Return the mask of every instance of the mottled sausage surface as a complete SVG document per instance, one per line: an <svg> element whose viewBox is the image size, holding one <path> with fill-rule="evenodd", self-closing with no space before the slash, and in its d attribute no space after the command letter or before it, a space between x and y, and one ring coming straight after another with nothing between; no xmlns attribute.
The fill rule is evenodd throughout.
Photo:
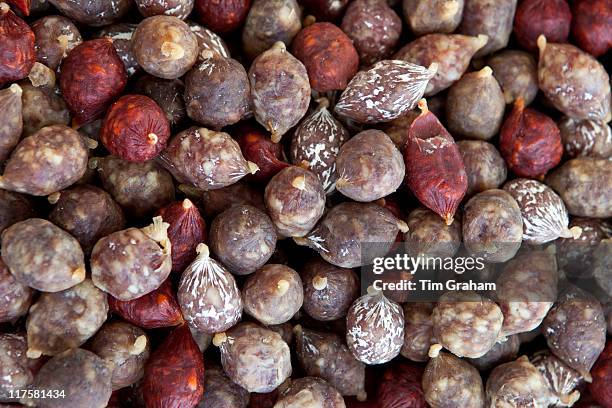
<svg viewBox="0 0 612 408"><path fill-rule="evenodd" d="M560 237L577 239L580 235L581 231L579 227L570 229L567 211L561 198L549 187L537 181L519 178L506 183L504 190L508 192L514 197L520 208L523 219L523 241L532 244L542 244L556 239Z"/></svg>
<svg viewBox="0 0 612 408"><path fill-rule="evenodd" d="M301 307L303 303L303 291L301 278L296 271L284 265L278 264L268 264L258 270L247 279L242 289L245 312L254 317L265 325L286 323Z"/></svg>
<svg viewBox="0 0 612 408"><path fill-rule="evenodd" d="M27 343L26 338L22 334L2 333L0 336L0 398L4 399L9 397L11 392L28 388L33 380L33 373L30 364L26 355Z"/></svg>
<svg viewBox="0 0 612 408"><path fill-rule="evenodd" d="M497 189L491 189L477 194L465 204L462 229L463 238L466 249L474 256L480 256L489 262L504 262L512 258L521 246L523 231L523 222L520 208L513 197L505 191Z"/></svg>
<svg viewBox="0 0 612 408"><path fill-rule="evenodd" d="M69 349L81 346L86 341L95 334L107 318L108 306L106 294L96 288L89 278L69 289L54 293L43 293L30 309L26 325L28 341L28 358L39 358L41 354L50 355L56 355Z"/></svg>
<svg viewBox="0 0 612 408"><path fill-rule="evenodd" d="M139 163L129 162L113 156L109 156L102 158L94 158L90 164L95 163L98 174L102 182L103 187L128 214L138 217L149 215L159 208L173 201L175 194L172 176L154 161Z"/></svg>
<svg viewBox="0 0 612 408"><path fill-rule="evenodd" d="M402 307L393 301L388 299L380 292L373 291L355 300L347 314L347 325L346 340L350 351L357 359L367 364L381 364L389 361L398 355L403 344L404 334L404 319Z"/></svg>
<svg viewBox="0 0 612 408"><path fill-rule="evenodd" d="M356 201L369 202L382 198L396 191L404 180L405 168L403 157L392 141L384 132L377 130L366 130L354 136L340 147L336 162L338 178L336 182L336 189L346 196Z"/></svg>
<svg viewBox="0 0 612 408"><path fill-rule="evenodd" d="M302 26L301 21L302 16L300 8L296 0L254 0L246 19L242 34L242 45L245 52L250 59L254 58L268 49L277 41L283 42L288 46L291 42L293 38L300 30Z"/></svg>
<svg viewBox="0 0 612 408"><path fill-rule="evenodd" d="M128 0L47 0L54 6L65 15L74 20L82 24L96 27L111 24L122 18L129 11L132 3Z"/></svg>
<svg viewBox="0 0 612 408"><path fill-rule="evenodd" d="M190 14L194 7L194 0L136 0L135 2L141 14L146 17L157 15L167 15L174 16L181 19L185 19Z"/></svg>
<svg viewBox="0 0 612 408"><path fill-rule="evenodd" d="M356 274L352 270L344 268L339 268L328 263L319 258L314 258L305 265L300 271L300 275L303 283L304 295L304 301L303 308L305 312L316 320L327 321L331 321L345 317L350 306L357 297L359 293L359 281Z"/></svg>
<svg viewBox="0 0 612 408"><path fill-rule="evenodd" d="M576 216L595 218L606 218L612 216L612 161L585 157L580 157L568 161L551 173L546 179L546 183L561 196L569 213Z"/></svg>
<svg viewBox="0 0 612 408"><path fill-rule="evenodd" d="M485 141L477 140L463 140L457 142L465 167L468 180L468 189L466 193L468 197L485 190L498 188L506 180L507 174L507 166L496 147L492 144Z"/></svg>
<svg viewBox="0 0 612 408"><path fill-rule="evenodd" d="M602 121L584 120L577 120L570 117L565 117L558 123L565 153L571 157L584 156L598 158L608 158L612 156L612 130L609 125Z"/></svg>
<svg viewBox="0 0 612 408"><path fill-rule="evenodd" d="M277 333L252 323L243 322L235 326L227 332L218 334L213 339L213 343L219 346L221 351L221 360L224 371L230 379L250 392L263 393L272 391L290 376L292 371L289 347Z"/></svg>
<svg viewBox="0 0 612 408"><path fill-rule="evenodd" d="M201 352L204 353L212 343L212 335L202 332L197 331L190 327L190 330L193 338L196 342Z"/></svg>
<svg viewBox="0 0 612 408"><path fill-rule="evenodd" d="M161 153L160 159L163 164L179 182L188 183L202 190L212 190L225 187L235 183L247 174L256 172L258 168L252 163L245 160L236 141L227 133L214 131L203 128L192 127L176 135L170 142L166 150Z"/></svg>
<svg viewBox="0 0 612 408"><path fill-rule="evenodd" d="M284 43L278 41L269 49L258 56L252 64L248 73L251 89L251 93L254 116L259 123L272 133L271 137L273 142L278 142L289 129L296 125L306 113L309 105L311 94L311 88L306 68L299 60L289 53Z"/></svg>
<svg viewBox="0 0 612 408"><path fill-rule="evenodd" d="M23 90L19 85L15 84L6 89L0 90L0 119L4 125L0 129L0 163L2 163L10 154L19 141L24 127L23 118L23 105L22 100Z"/></svg>
<svg viewBox="0 0 612 408"><path fill-rule="evenodd" d="M84 138L75 130L63 125L53 125L41 129L34 134L21 140L7 161L4 173L0 178L0 188L40 196L48 195L70 186L82 177L87 169L88 147Z"/></svg>
<svg viewBox="0 0 612 408"><path fill-rule="evenodd" d="M429 361L428 351L433 341L433 330L432 313L436 303L428 302L408 302L403 305L404 319L405 319L404 336L404 342L401 351L401 355L412 361L421 362Z"/></svg>
<svg viewBox="0 0 612 408"><path fill-rule="evenodd" d="M607 326L602 306L599 301L589 294L576 287L569 286L559 297L557 302L544 319L542 327L542 332L551 351L566 364L577 371L585 378L590 379L589 372L605 345Z"/></svg>
<svg viewBox="0 0 612 408"><path fill-rule="evenodd" d="M55 89L45 86L35 87L31 83L23 81L21 84L22 92L23 136L30 136L46 126L55 125L64 125L66 126L70 124L71 115L65 102L62 97L55 92ZM84 132L84 127L80 129Z"/></svg>
<svg viewBox="0 0 612 408"><path fill-rule="evenodd" d="M27 286L17 281L10 272L4 261L0 257L0 322L10 322L26 314L32 301L33 291Z"/></svg>
<svg viewBox="0 0 612 408"><path fill-rule="evenodd" d="M309 169L319 177L325 191L329 194L335 190L335 182L337 178L336 167L336 160L341 146L350 136L348 132L338 120L334 118L329 109L329 101L324 98L318 100L319 106L314 112L306 116L294 131L294 135L291 142L290 153L291 162L296 165L306 162Z"/></svg>
<svg viewBox="0 0 612 408"><path fill-rule="evenodd" d="M61 62L73 48L80 44L83 40L79 30L71 20L65 17L57 15L43 17L32 24L32 29L36 37L35 44L37 57L37 61L42 63L54 70L59 66Z"/></svg>
<svg viewBox="0 0 612 408"><path fill-rule="evenodd" d="M78 348L68 350L55 356L44 365L36 375L31 386L31 390L63 390L65 398L28 398L20 401L28 406L32 406L48 408L78 408L82 407L101 408L106 407L112 392L111 382L112 370L109 364L101 358L89 351Z"/></svg>
<svg viewBox="0 0 612 408"><path fill-rule="evenodd" d="M498 339L502 327L503 315L499 306L487 298L471 291L460 291L456 292L447 292L441 296L433 312L432 318L433 324L433 334L439 345L433 345L429 352L430 357L435 356L442 346L457 356L462 357L477 358L482 356L492 348Z"/></svg>
<svg viewBox="0 0 612 408"><path fill-rule="evenodd" d="M90 262L93 282L98 287L114 297L124 301L132 300L147 294L158 288L166 279L170 273L172 265L171 255L171 244L167 235L168 224L164 222L161 217L155 217L152 224L141 229L133 228L115 232L99 240L93 248Z"/></svg>
<svg viewBox="0 0 612 408"><path fill-rule="evenodd" d="M498 131L501 125L505 108L505 102L501 87L493 75L492 69L486 65L482 70L466 74L450 88L447 98L446 107L446 117L449 130L454 134L469 138L487 140L493 137Z"/></svg>
<svg viewBox="0 0 612 408"><path fill-rule="evenodd" d="M199 48L197 39L187 24L177 17L164 15L156 15L145 19L140 22L132 38L132 47L136 61L147 72L160 78L171 79L180 77L190 70L197 60Z"/></svg>
<svg viewBox="0 0 612 408"><path fill-rule="evenodd" d="M370 69L358 72L349 83L335 106L335 110L339 115L347 117L359 123L373 123L388 122L397 118L416 107L417 103L422 97L430 80L434 77L438 68L437 63L423 66L408 62L396 57L396 59L380 61L373 65Z"/></svg>
<svg viewBox="0 0 612 408"><path fill-rule="evenodd" d="M177 292L178 301L185 319L192 327L199 331L211 334L225 331L236 324L242 317L243 301L233 276L219 263L210 257L209 248L204 244L199 244L196 250L198 254L196 258L186 270L182 273Z"/></svg>
<svg viewBox="0 0 612 408"><path fill-rule="evenodd" d="M220 407L247 408L249 401L249 393L242 387L234 383L226 376L221 368L208 366L205 373L204 396L196 408L215 408Z"/></svg>
<svg viewBox="0 0 612 408"><path fill-rule="evenodd" d="M504 50L489 57L486 61L487 66L491 67L494 77L498 82L502 90L506 104L510 104L514 102L519 98L523 99L526 106L530 104L535 98L538 91L537 64L533 57L527 52L516 50Z"/></svg>
<svg viewBox="0 0 612 408"><path fill-rule="evenodd" d="M540 372L529 360L525 355L516 360L500 365L491 372L486 384L486 403L492 407L512 407L547 406L554 401L552 393L547 384L545 379Z"/></svg>
<svg viewBox="0 0 612 408"><path fill-rule="evenodd" d="M404 17L412 32L419 36L432 33L442 33L451 34L459 25L462 18L465 0L404 0L402 4Z"/></svg>
<svg viewBox="0 0 612 408"><path fill-rule="evenodd" d="M539 36L538 41L538 47L540 51L540 56L538 64L538 75L539 87L556 108L568 116L578 119L585 119L609 121L611 117L611 101L610 78L604 67L591 55L570 44L563 44L547 43L545 36ZM572 69L568 70L569 65Z"/></svg>
<svg viewBox="0 0 612 408"><path fill-rule="evenodd" d="M507 46L512 32L515 10L516 12L517 0L466 0L463 12L463 16L461 24L459 28L459 33L467 35L485 35L489 38L485 44L476 54L477 57L486 55L503 48Z"/></svg>
<svg viewBox="0 0 612 408"><path fill-rule="evenodd" d="M481 371L487 371L499 365L513 360L517 357L521 343L520 337L516 335L512 335L504 339L500 340L486 353L480 357L472 359L466 359L469 363L477 368Z"/></svg>
<svg viewBox="0 0 612 408"><path fill-rule="evenodd" d="M220 55L210 50L204 50L200 55L202 59L185 77L185 91L184 96L187 114L190 118L203 125L218 129L238 122L250 112L250 86L245 69L238 61Z"/></svg>
<svg viewBox="0 0 612 408"><path fill-rule="evenodd" d="M345 402L341 395L334 387L324 380L316 377L304 377L291 382L288 388L281 392L274 407L277 408L289 408L296 407L313 408L317 407L334 408L345 408Z"/></svg>
<svg viewBox="0 0 612 408"><path fill-rule="evenodd" d="M128 323L118 321L116 322L106 323L97 333L93 339L91 345L91 351L108 362L113 364L112 377L111 381L113 390L115 390L132 385L142 378L144 371L144 366L149 357L151 347L147 336L143 330Z"/></svg>
<svg viewBox="0 0 612 408"><path fill-rule="evenodd" d="M90 185L81 185L61 192L60 197L52 211L49 215L49 219L55 224L68 232L79 241L84 252L89 254L97 241L104 236L124 228L125 222L123 212L119 206L108 193L101 189Z"/></svg>
<svg viewBox="0 0 612 408"><path fill-rule="evenodd" d="M594 250L592 254L593 258L593 276L598 288L604 292L608 297L612 296L612 281L611 277L612 269L612 239L608 238L600 242Z"/></svg>
<svg viewBox="0 0 612 408"><path fill-rule="evenodd" d="M496 282L496 299L504 315L502 330L502 337L523 332L528 332L539 326L557 298L557 283L559 279L556 262L555 255L549 251L541 250L535 250L528 252L520 253L506 264Z"/></svg>
<svg viewBox="0 0 612 408"><path fill-rule="evenodd" d="M433 63L438 64L436 73L427 84L424 95L431 96L449 87L460 78L467 69L474 54L486 44L487 36L468 36L456 34L427 34L405 45L392 58L399 59L424 66L429 66Z"/></svg>
<svg viewBox="0 0 612 408"><path fill-rule="evenodd" d="M350 38L353 42L358 53L362 64L368 65L390 56L398 42L402 31L402 27L401 20L392 8L390 8L386 1L374 0L358 0L350 3L342 20L341 28Z"/></svg>
<svg viewBox="0 0 612 408"><path fill-rule="evenodd" d="M225 266L233 273L240 275L245 275L253 272L264 265L271 257L276 247L277 233L270 217L264 212L249 205L235 205L217 216L212 222L210 230L210 239L212 251Z"/></svg>
<svg viewBox="0 0 612 408"><path fill-rule="evenodd" d="M276 227L279 234L283 236L296 237L301 237L307 234L312 229L323 214L325 207L326 196L320 181L314 173L297 166L290 166L282 170L273 177L266 186L264 198L268 214Z"/></svg>
<svg viewBox="0 0 612 408"><path fill-rule="evenodd" d="M455 220L452 224L448 225L439 215L426 208L421 207L411 211L406 220L408 227L408 231L404 236L405 245L406 249L411 256L419 256L423 255L435 257L446 257L453 256L458 250L461 243L461 225L460 220Z"/></svg>
<svg viewBox="0 0 612 408"><path fill-rule="evenodd" d="M191 21L187 21L191 31L196 37L198 41L199 49L198 54L200 59L203 50L210 50L224 57L229 58L230 56L230 52L225 42L218 34L203 26Z"/></svg>
<svg viewBox="0 0 612 408"><path fill-rule="evenodd" d="M605 224L599 219L584 218L574 217L570 222L569 227L577 229L579 228L581 232L579 238L560 238L555 243L559 268L566 276L571 278L580 277L588 278L592 277L593 265L595 260L593 253L601 241L610 237L606 231Z"/></svg>
<svg viewBox="0 0 612 408"><path fill-rule="evenodd" d="M555 402L555 406L571 406L580 396L580 392L576 389L580 386L583 385L584 381L580 374L575 370L568 366L548 350L543 350L534 354L530 359L531 363L540 371L546 381L547 385L558 400Z"/></svg>
<svg viewBox="0 0 612 408"><path fill-rule="evenodd" d="M85 274L84 254L77 240L69 234L48 221L36 217L14 224L2 232L2 256L4 261L17 281L34 289L47 292L57 292L71 287L83 281Z"/></svg>
<svg viewBox="0 0 612 408"><path fill-rule="evenodd" d="M327 212L317 226L304 237L293 239L300 245L309 246L318 252L324 260L334 265L349 268L357 267L367 264L375 257L385 255L389 250L399 231L408 231L405 223L399 220L388 210L376 204L370 203L359 203L345 202L337 205ZM376 248L369 248L366 259L362 259L362 243L377 243Z"/></svg>
<svg viewBox="0 0 612 408"><path fill-rule="evenodd" d="M203 214L212 219L227 209L235 205L249 205L264 211L266 208L263 199L263 192L256 186L240 181L236 183L220 189L198 192L201 197Z"/></svg>
<svg viewBox="0 0 612 408"><path fill-rule="evenodd" d="M336 334L320 332L303 328L299 325L294 328L297 358L302 368L307 375L323 378L335 387L343 396L358 396L363 399L365 395L365 365L354 357L347 347L344 340Z"/></svg>
<svg viewBox="0 0 612 408"><path fill-rule="evenodd" d="M430 360L425 369L422 380L424 395L429 405L435 408L449 408L457 406L461 406L477 408L479 407L484 408L484 388L481 376L477 369L465 361L451 354L443 352Z"/></svg>

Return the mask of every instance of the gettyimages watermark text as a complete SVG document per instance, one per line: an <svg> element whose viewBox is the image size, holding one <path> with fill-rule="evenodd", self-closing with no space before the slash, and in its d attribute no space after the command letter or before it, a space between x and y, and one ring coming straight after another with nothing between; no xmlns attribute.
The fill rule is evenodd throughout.
<svg viewBox="0 0 612 408"><path fill-rule="evenodd" d="M382 291L404 291L436 294L440 292L461 290L484 291L493 291L497 288L495 282L484 282L479 279L453 279L446 272L458 275L485 270L486 266L483 258L466 256L448 257L424 256L426 255L413 256L403 253L396 253L381 257L376 257L372 260L371 269L371 275L367 281L374 289Z"/></svg>

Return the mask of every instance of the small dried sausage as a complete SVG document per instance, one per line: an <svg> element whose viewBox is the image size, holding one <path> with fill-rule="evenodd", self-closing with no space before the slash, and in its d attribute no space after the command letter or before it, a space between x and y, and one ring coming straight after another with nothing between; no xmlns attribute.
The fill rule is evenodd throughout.
<svg viewBox="0 0 612 408"><path fill-rule="evenodd" d="M56 355L69 349L78 347L94 335L107 318L108 306L106 294L95 287L89 278L77 285L64 291L53 293L44 293L30 309L26 325L28 344L27 354L29 358L39 358L42 354L49 355Z"/></svg>
<svg viewBox="0 0 612 408"><path fill-rule="evenodd" d="M161 217L155 217L152 224L141 229L133 228L115 232L99 240L93 248L90 262L93 282L98 287L114 297L124 301L132 300L147 294L160 287L169 275L172 267L171 252L171 245L167 235L168 224L164 222Z"/></svg>
<svg viewBox="0 0 612 408"><path fill-rule="evenodd" d="M33 218L13 224L2 232L2 256L4 261L17 281L34 289L47 292L58 292L69 288L83 281L85 277L85 271L84 254L77 240L69 234L45 219Z"/></svg>

